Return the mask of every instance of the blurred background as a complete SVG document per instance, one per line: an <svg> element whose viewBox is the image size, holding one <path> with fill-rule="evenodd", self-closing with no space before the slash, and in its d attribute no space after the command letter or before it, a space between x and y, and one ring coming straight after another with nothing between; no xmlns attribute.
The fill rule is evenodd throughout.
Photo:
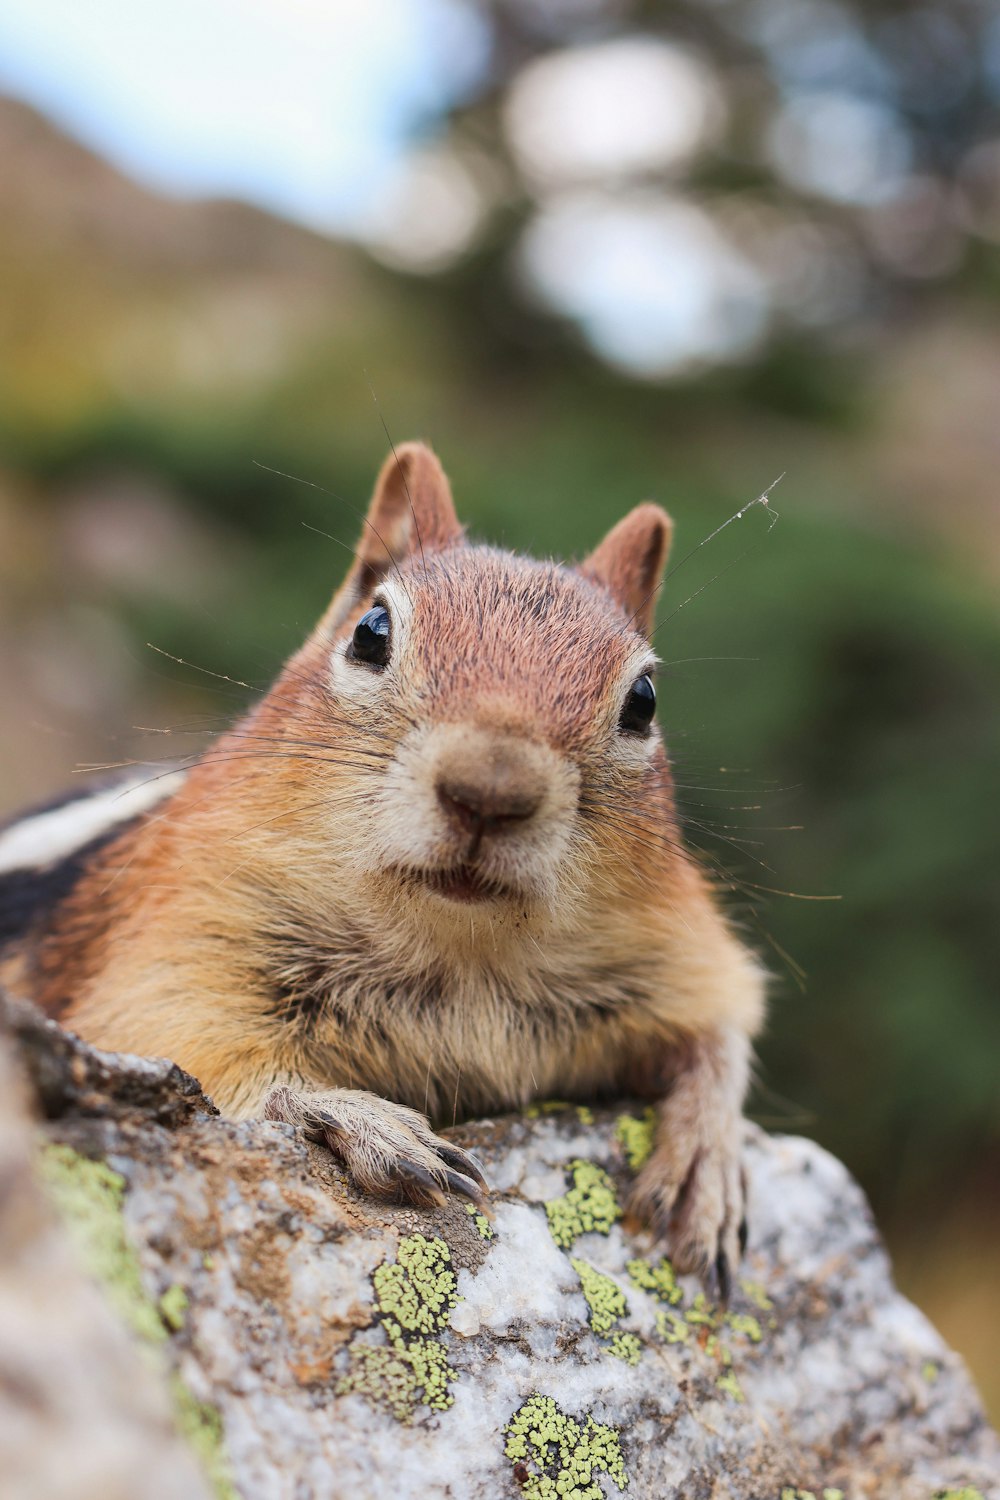
<svg viewBox="0 0 1000 1500"><path fill-rule="evenodd" d="M191 755L249 696L206 671L263 687L318 616L348 557L312 527L352 544L386 440L422 435L437 444L474 532L539 554L580 555L635 501L653 496L675 515L677 568L661 600L662 708L690 834L776 978L751 1113L769 1127L810 1133L843 1158L864 1184L895 1258L898 1280L966 1356L1000 1419L1000 827L995 786L1000 765L1000 13L988 0L636 0L183 0L158 8L112 0L6 0L0 32L0 816L63 786L88 765ZM768 503L700 543L781 475Z"/></svg>

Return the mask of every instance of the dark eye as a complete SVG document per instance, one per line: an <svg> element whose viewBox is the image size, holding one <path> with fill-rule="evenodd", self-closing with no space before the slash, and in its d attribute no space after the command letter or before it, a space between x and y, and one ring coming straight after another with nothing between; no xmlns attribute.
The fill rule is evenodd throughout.
<svg viewBox="0 0 1000 1500"><path fill-rule="evenodd" d="M389 660L390 648L390 618L387 608L377 604L362 616L355 628L348 654L350 658L378 668L384 667Z"/></svg>
<svg viewBox="0 0 1000 1500"><path fill-rule="evenodd" d="M632 687L623 707L619 722L620 731L646 735L655 714L656 696L653 682L647 673L636 680Z"/></svg>

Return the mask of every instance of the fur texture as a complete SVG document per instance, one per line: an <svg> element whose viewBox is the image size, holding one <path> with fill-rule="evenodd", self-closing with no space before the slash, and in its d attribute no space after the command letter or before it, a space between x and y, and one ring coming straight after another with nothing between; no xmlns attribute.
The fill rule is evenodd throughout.
<svg viewBox="0 0 1000 1500"><path fill-rule="evenodd" d="M308 1128L344 1159L362 1187L430 1202L439 1191L480 1192L478 1168L427 1127L553 1095L586 1099L637 1091L660 1102L656 1151L636 1182L635 1204L666 1237L680 1266L716 1271L724 1293L743 1214L737 1142L752 1038L763 1016L760 966L727 925L700 868L683 849L674 811L670 770L660 734L623 730L622 712L636 681L655 667L646 631L670 535L670 520L652 504L630 513L579 569L541 563L465 542L442 469L428 449L412 443L386 461L351 572L316 630L261 703L205 753L168 797L93 849L68 891L7 951L7 976L98 1046L170 1056L195 1074L224 1110L244 1116L263 1111ZM389 650L384 666L357 659L351 646L358 619L375 604L389 611Z"/></svg>

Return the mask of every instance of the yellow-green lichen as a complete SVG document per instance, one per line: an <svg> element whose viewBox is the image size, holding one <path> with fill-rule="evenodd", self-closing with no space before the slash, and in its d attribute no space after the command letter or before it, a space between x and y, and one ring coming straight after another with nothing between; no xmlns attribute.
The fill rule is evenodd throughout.
<svg viewBox="0 0 1000 1500"><path fill-rule="evenodd" d="M416 1234L401 1239L395 1263L383 1262L373 1274L377 1313L388 1340L387 1346L354 1342L349 1350L350 1368L338 1383L337 1394L357 1393L366 1397L373 1405L385 1405L400 1422L410 1423L418 1406L445 1411L454 1401L449 1387L456 1373L449 1364L444 1344L434 1336L447 1326L451 1312L459 1299L448 1246L443 1240Z"/></svg>
<svg viewBox="0 0 1000 1500"><path fill-rule="evenodd" d="M683 1315L669 1310L658 1310L656 1316L657 1330L667 1343L674 1344L688 1344L691 1337L691 1331L685 1321Z"/></svg>
<svg viewBox="0 0 1000 1500"><path fill-rule="evenodd" d="M580 1279L582 1291L589 1310L589 1324L597 1335L613 1335L605 1345L607 1352L631 1365L639 1364L643 1344L636 1335L614 1330L620 1318L628 1314L628 1305L624 1294L612 1278L598 1271L582 1259L572 1258L570 1263Z"/></svg>
<svg viewBox="0 0 1000 1500"><path fill-rule="evenodd" d="M434 1410L445 1410L454 1403L449 1387L455 1373L448 1363L446 1351L440 1340L418 1339L406 1342L391 1335L389 1345L377 1346L356 1342L350 1348L351 1367L337 1384L337 1394L361 1394L374 1406L384 1405L398 1421L408 1425L412 1422L417 1408L422 1405Z"/></svg>
<svg viewBox="0 0 1000 1500"><path fill-rule="evenodd" d="M780 1500L817 1500L816 1492L790 1487L782 1488ZM843 1492L839 1489L831 1488L824 1488L821 1493L821 1500L844 1500Z"/></svg>
<svg viewBox="0 0 1000 1500"><path fill-rule="evenodd" d="M638 1171L651 1156L653 1149L656 1121L655 1109L648 1107L641 1117L626 1114L619 1117L615 1126L615 1137L622 1146L628 1166L634 1171Z"/></svg>
<svg viewBox="0 0 1000 1500"><path fill-rule="evenodd" d="M456 1277L450 1266L450 1251L441 1238L426 1239L421 1233L403 1237L399 1244L396 1262L383 1264L376 1268L373 1279L379 1310L384 1320L393 1320L407 1334L429 1335L445 1327L458 1298Z"/></svg>
<svg viewBox="0 0 1000 1500"><path fill-rule="evenodd" d="M594 1124L594 1115L592 1109L585 1105L573 1105L567 1101L556 1099L542 1101L537 1101L526 1108L524 1112L526 1118L534 1119L575 1110L579 1123L588 1126Z"/></svg>
<svg viewBox="0 0 1000 1500"><path fill-rule="evenodd" d="M614 1334L607 1346L607 1352L631 1366L637 1366L640 1362L643 1349L642 1341L633 1333L619 1331Z"/></svg>
<svg viewBox="0 0 1000 1500"><path fill-rule="evenodd" d="M142 1287L139 1263L125 1233L123 1210L125 1179L102 1162L91 1160L62 1144L46 1144L38 1156L39 1175L54 1202L87 1272L99 1281L116 1310L140 1338L150 1343L162 1342L167 1336L157 1309Z"/></svg>
<svg viewBox="0 0 1000 1500"><path fill-rule="evenodd" d="M718 1326L719 1318L717 1311L708 1302L704 1294L700 1292L695 1295L691 1306L684 1315L688 1323L695 1326L703 1326L709 1329L714 1329Z"/></svg>
<svg viewBox="0 0 1000 1500"><path fill-rule="evenodd" d="M726 1325L736 1333L745 1336L753 1343L761 1343L763 1336L759 1320L751 1314L727 1313L724 1320Z"/></svg>
<svg viewBox="0 0 1000 1500"><path fill-rule="evenodd" d="M181 1286L174 1284L165 1291L159 1299L158 1306L161 1317L164 1322L172 1331L177 1332L183 1327L188 1304L187 1294Z"/></svg>
<svg viewBox="0 0 1000 1500"><path fill-rule="evenodd" d="M494 1237L494 1229L487 1215L478 1211L473 1204L469 1203L465 1205L467 1212L473 1220L476 1228L481 1238L488 1241Z"/></svg>
<svg viewBox="0 0 1000 1500"><path fill-rule="evenodd" d="M675 1273L669 1260L663 1258L655 1268L647 1260L637 1259L629 1261L626 1268L629 1276L635 1286L654 1295L659 1300L674 1306L682 1302L683 1292L677 1281Z"/></svg>
<svg viewBox="0 0 1000 1500"><path fill-rule="evenodd" d="M588 1415L582 1424L561 1411L551 1397L535 1394L519 1407L505 1427L505 1454L514 1464L522 1495L532 1500L603 1500L602 1490L594 1480L595 1474L606 1473L621 1491L629 1482L620 1446L619 1434L614 1428L600 1424Z"/></svg>
<svg viewBox="0 0 1000 1500"><path fill-rule="evenodd" d="M583 1294L588 1306L590 1326L596 1334L609 1333L618 1319L628 1313L628 1306L623 1292L611 1278L599 1272L582 1259L573 1258L570 1263L580 1279Z"/></svg>
<svg viewBox="0 0 1000 1500"><path fill-rule="evenodd" d="M684 1306L684 1292L669 1261L663 1258L656 1266L645 1260L638 1259L628 1262L627 1271L634 1285L653 1296L663 1305L656 1313L657 1330L666 1343L693 1349L697 1346L721 1368L715 1383L718 1388L740 1402L744 1399L742 1389L732 1369L732 1351L722 1335L729 1332L753 1344L761 1343L763 1335L759 1319L751 1313L723 1313L707 1301L703 1292L696 1293L689 1307ZM771 1306L761 1289L754 1288L758 1293L755 1304Z"/></svg>
<svg viewBox="0 0 1000 1500"><path fill-rule="evenodd" d="M740 1279L740 1286L747 1298L761 1311L773 1311L774 1303L767 1295L765 1290L761 1283L747 1279Z"/></svg>
<svg viewBox="0 0 1000 1500"><path fill-rule="evenodd" d="M612 1226L622 1215L616 1198L614 1185L608 1174L594 1162L578 1159L568 1165L573 1185L564 1196L545 1204L549 1227L556 1244L563 1249L569 1249L578 1237L587 1232L609 1233Z"/></svg>
<svg viewBox="0 0 1000 1500"><path fill-rule="evenodd" d="M945 1489L936 1491L932 1500L985 1500L978 1488L971 1486L966 1486L959 1489Z"/></svg>
<svg viewBox="0 0 1000 1500"><path fill-rule="evenodd" d="M195 1398L179 1377L174 1375L170 1383L178 1429L199 1459L217 1500L239 1500L230 1476L228 1460L225 1453L222 1417L214 1407Z"/></svg>
<svg viewBox="0 0 1000 1500"><path fill-rule="evenodd" d="M177 1374L166 1370L161 1351L155 1347L168 1340L167 1325L175 1331L182 1325L188 1299L181 1286L170 1287L157 1304L144 1291L138 1259L126 1236L123 1214L125 1180L104 1163L83 1157L66 1145L48 1143L38 1154L38 1172L88 1273L101 1284L112 1305L145 1346L157 1372L170 1388L178 1430L199 1457L218 1500L237 1500L224 1450L222 1420L217 1410L195 1399Z"/></svg>

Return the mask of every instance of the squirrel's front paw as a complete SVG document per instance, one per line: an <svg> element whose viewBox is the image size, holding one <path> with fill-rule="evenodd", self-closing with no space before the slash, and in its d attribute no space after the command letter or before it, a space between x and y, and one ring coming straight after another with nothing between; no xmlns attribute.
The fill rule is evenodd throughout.
<svg viewBox="0 0 1000 1500"><path fill-rule="evenodd" d="M697 1273L724 1306L729 1301L733 1269L738 1263L746 1243L745 1194L740 1158L741 1121L725 1114L693 1131L689 1122L671 1121L669 1106L663 1111L654 1152L639 1174L630 1196L629 1209L666 1241L670 1258L677 1271Z"/></svg>
<svg viewBox="0 0 1000 1500"><path fill-rule="evenodd" d="M376 1196L426 1207L442 1206L447 1191L459 1193L482 1206L488 1185L474 1156L440 1139L419 1112L366 1092L342 1089L321 1093L298 1092L283 1084L271 1089L264 1102L264 1118L283 1121L304 1129L310 1138L324 1144L346 1166L357 1187Z"/></svg>

